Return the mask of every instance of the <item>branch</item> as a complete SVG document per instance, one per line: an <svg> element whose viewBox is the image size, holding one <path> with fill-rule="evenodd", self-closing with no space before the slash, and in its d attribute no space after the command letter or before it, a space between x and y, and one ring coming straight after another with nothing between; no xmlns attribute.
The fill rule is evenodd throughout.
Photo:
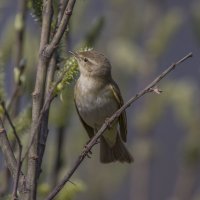
<svg viewBox="0 0 200 200"><path fill-rule="evenodd" d="M44 102L45 87L46 81L46 77L48 64L50 59L45 57L44 55L44 51L45 47L49 42L51 26L52 17L53 13L52 8L52 0L43 0L43 10L42 27L40 41L40 48L39 50L40 54L38 63L37 67L37 71L35 84L34 91L32 95L33 102L32 103L32 120L29 143L33 143L32 144L30 148L28 160L27 179L28 187L29 191L26 195L26 200L32 199L36 199L37 187L37 175L38 153L38 147L40 131L40 127L36 127L37 121Z"/></svg>
<svg viewBox="0 0 200 200"><path fill-rule="evenodd" d="M15 32L16 36L15 43L16 41L14 48L15 52L14 65L14 70L16 70L19 72L18 79L19 80L15 80L16 82L15 84L13 93L11 97L10 106L14 103L13 107L13 112L12 116L14 115L15 117L18 113L19 115L19 107L15 105L19 105L20 103L21 97L20 99L21 95L22 83L21 78L24 72L25 66L25 62L23 58L24 41L25 37L26 20L27 6L28 0L20 0L19 2L18 11L15 18Z"/></svg>
<svg viewBox="0 0 200 200"><path fill-rule="evenodd" d="M41 167L44 153L46 145L46 141L48 136L49 131L48 128L48 121L49 115L50 103L49 103L43 115L41 125L41 132L40 136L39 141L38 166L37 173L38 179L42 170ZM46 85L45 92L45 96L44 100L46 101L46 99L48 96L49 90L51 87L52 83L54 80L54 76L57 65L57 56L55 50L51 57L49 64L49 66L47 72ZM65 7L66 8L68 1L64 0L60 0L59 3L59 10L57 19L56 26L54 33L56 32L61 21L64 11ZM51 94L50 96L52 96Z"/></svg>
<svg viewBox="0 0 200 200"><path fill-rule="evenodd" d="M10 111L12 107L15 108L13 107L18 107L17 106L13 106L14 101L15 103L16 101L15 105L18 105L18 101L20 96L20 92L22 84L22 83L21 79L24 73L25 67L26 67L25 62L24 60L21 60L17 68L18 71L19 69L19 73L17 82L16 82L14 90L9 101L8 100L7 109L8 113ZM16 114L16 108L15 109L14 114ZM3 120L4 122L4 119Z"/></svg>
<svg viewBox="0 0 200 200"><path fill-rule="evenodd" d="M63 79L69 69L65 69L67 70L64 70L62 74L59 78L52 86L48 93L47 93L44 104L40 112L40 114L38 118L37 124L35 125L35 129L33 134L32 137L31 139L30 137L30 142L27 148L27 149L22 157L22 162L23 162L28 154L29 151L33 143L34 137L34 136L36 133L38 128L40 127L41 123L46 111L47 111L53 99L55 98L54 93L55 90L57 86Z"/></svg>
<svg viewBox="0 0 200 200"><path fill-rule="evenodd" d="M15 54L16 54L15 56L14 67L19 67L19 65L23 56L22 57L23 52L24 38L25 28L26 16L27 8L26 10L27 2L29 1L25 0L20 0L19 2L19 6L17 14L15 18L15 19L17 26L15 26L16 32L16 40L15 49L16 47Z"/></svg>
<svg viewBox="0 0 200 200"><path fill-rule="evenodd" d="M187 59L191 57L192 57L192 53L190 53L169 67L162 73L156 78L145 88L138 93L133 97L118 110L108 119L105 122L101 127L99 130L91 140L85 147L81 154L80 155L71 169L61 182L57 185L45 200L52 200L60 191L64 186L70 179L74 173L88 154L89 150L90 152L92 148L96 143L97 145L97 141L100 137L113 122L120 116L123 111L127 109L130 105L144 95L148 93L150 93L154 91L153 88L168 74L175 69L177 65L183 62Z"/></svg>
<svg viewBox="0 0 200 200"><path fill-rule="evenodd" d="M41 169L42 161L44 153L49 130L48 129L48 119L49 117L50 101L44 110L44 112L40 113L41 117L41 122L38 123L41 124L41 131L39 140L39 144L38 161L37 173L38 179L42 170ZM56 60L56 56L54 52L53 54L50 61L47 73L46 87L45 90L45 103L46 101L46 97L48 97L48 93L52 83L53 82L54 74L56 67L57 63Z"/></svg>
<svg viewBox="0 0 200 200"><path fill-rule="evenodd" d="M22 195L26 193L27 192L26 183L26 179L23 173L17 169L16 170L16 166L18 166L13 150L7 136L6 130L4 129L3 122L4 121L0 120L1 121L0 136L0 146L4 157L6 161L6 164L9 170L12 175L14 181L15 180L17 180L17 178L15 177L19 176L19 178L18 179L19 187L19 191ZM15 181L16 183L17 181ZM18 174L19 172L19 175Z"/></svg>
<svg viewBox="0 0 200 200"><path fill-rule="evenodd" d="M1 104L3 108L5 115L12 129L18 145L19 151L19 153L17 163L17 172L16 176L14 180L14 185L12 197L13 200L17 200L18 199L17 195L17 191L18 187L20 174L22 162L21 163L22 147L21 141L16 131L16 129L13 123L7 110L5 106L5 103L3 102L1 102Z"/></svg>
<svg viewBox="0 0 200 200"><path fill-rule="evenodd" d="M16 168L17 162L12 148L7 136L6 130L4 128L2 120L1 120L0 137L0 144L3 155L6 161L6 164L11 173L13 178L15 177L16 173Z"/></svg>
<svg viewBox="0 0 200 200"><path fill-rule="evenodd" d="M69 20L72 14L73 9L76 2L76 0L69 0L66 7L63 15L59 26L58 27L57 31L54 36L51 42L46 48L44 51L46 56L49 57L51 57L55 49L58 45L66 29L68 24L69 24Z"/></svg>
<svg viewBox="0 0 200 200"><path fill-rule="evenodd" d="M62 19L56 33L53 38L51 43L48 45L47 45L45 49L40 48L41 51L42 49L42 55L47 57L48 59L53 54L54 50L57 46L62 36L63 35L67 25L68 25L70 17L72 13L76 0L68 0L67 7L66 5L65 11L62 17ZM46 98L42 108L41 109L40 114L37 118L37 120L34 124L34 126L32 129L32 131L29 144L22 158L22 162L23 162L32 146L34 142L34 138L37 132L37 131L41 124L42 119L50 104L54 97L53 96L54 91L57 86L62 80L67 71L66 69L63 73L63 74L55 83L49 91L49 92L46 96ZM34 91L33 95L36 95Z"/></svg>

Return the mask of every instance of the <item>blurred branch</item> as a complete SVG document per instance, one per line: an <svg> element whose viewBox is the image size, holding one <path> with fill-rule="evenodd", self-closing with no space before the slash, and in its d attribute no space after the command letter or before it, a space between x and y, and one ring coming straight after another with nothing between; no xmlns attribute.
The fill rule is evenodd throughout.
<svg viewBox="0 0 200 200"><path fill-rule="evenodd" d="M23 52L24 38L25 27L25 23L26 17L25 19L26 12L27 0L20 0L19 3L18 13L17 13L15 21L16 37L16 49L15 54L16 52L15 58L15 62L14 66L17 67L19 67L19 63L21 62Z"/></svg>
<svg viewBox="0 0 200 200"><path fill-rule="evenodd" d="M100 35L101 32L105 23L105 21L104 17L100 17L92 27L86 35L85 38L85 46L90 47L94 46L94 44Z"/></svg>
<svg viewBox="0 0 200 200"><path fill-rule="evenodd" d="M22 83L21 78L24 72L25 66L25 62L23 59L23 54L24 40L25 30L26 18L27 6L28 0L20 0L19 3L18 11L15 18L15 32L16 36L15 43L14 49L15 48L14 68L14 74L16 77L14 89L11 99L11 103L10 105L14 103L13 108L13 115L15 116L18 114L19 110L19 106L17 106L20 102L20 95L21 85ZM16 75L17 73L17 77Z"/></svg>
<svg viewBox="0 0 200 200"><path fill-rule="evenodd" d="M57 128L57 131L56 136L57 134L56 141L56 154L55 158L56 158L54 163L52 175L52 186L54 187L57 183L58 179L59 171L63 162L62 161L62 150L64 142L64 138L65 128L64 126L61 126Z"/></svg>
<svg viewBox="0 0 200 200"><path fill-rule="evenodd" d="M5 114L3 117L3 122L5 119L6 115L9 116L8 113L11 109L12 105L13 106L14 116L17 114L17 110L19 107L17 106L19 102L19 98L20 94L21 86L22 83L21 78L24 72L25 67L25 63L22 59L23 50L24 40L26 13L27 0L20 0L19 2L18 11L15 17L15 34L16 36L14 48L15 48L14 70L15 80L14 90L13 91L9 102L8 103L7 107L8 108L4 107ZM13 195L13 199L17 199L17 191L19 179L21 168L21 158L22 148L21 143L17 142L19 147L19 154L17 166L17 175L14 181ZM8 183L9 176L10 176L6 169L4 169L5 175L5 180L6 178ZM18 136L14 133L16 133L16 131L14 128L13 130L14 134L18 142L19 141L19 140ZM4 190L6 191L7 189L5 184ZM13 146L12 142L10 146ZM9 184L7 184L7 187L9 187ZM15 105L12 104L14 104L15 101ZM12 124L12 123L13 122L9 123ZM6 180L5 181L6 184Z"/></svg>
<svg viewBox="0 0 200 200"><path fill-rule="evenodd" d="M17 191L18 187L19 179L21 168L22 163L21 160L22 150L22 146L20 138L19 138L14 125L7 110L5 106L5 103L3 102L1 102L1 104L5 113L5 115L10 125L13 130L13 132L17 142L19 150L19 153L17 163L17 172L16 176L14 180L14 186L13 190L12 199L14 200L18 199L17 195Z"/></svg>
<svg viewBox="0 0 200 200"><path fill-rule="evenodd" d="M16 172L16 168L17 162L15 156L7 136L7 134L2 121L1 119L0 137L0 144L3 155L6 161L6 164L10 171L10 174L11 172L13 179L15 176Z"/></svg>
<svg viewBox="0 0 200 200"><path fill-rule="evenodd" d="M17 106L14 106L13 105L14 102L16 102L16 105L18 105L19 95L22 83L22 80L21 80L24 73L25 67L26 67L25 65L25 61L23 60L21 60L17 68L15 68L16 78L15 82L16 80L16 82L14 90L11 96L10 100L7 105L7 110L10 111L11 109L11 107L15 107L15 110Z"/></svg>
<svg viewBox="0 0 200 200"><path fill-rule="evenodd" d="M27 192L26 184L26 180L25 177L21 171L18 170L20 169L15 167L18 166L17 160L16 159L12 148L7 136L7 134L3 124L3 122L1 119L0 137L0 146L4 157L6 161L6 164L9 170L12 175L13 179L17 183L16 185L15 183L16 187L19 182L19 190L20 194L23 194ZM14 188L16 188L15 186ZM17 178L18 177L20 178Z"/></svg>
<svg viewBox="0 0 200 200"><path fill-rule="evenodd" d="M63 179L53 190L48 196L45 200L52 200L60 191L69 180L76 171L82 162L91 150L97 143L97 141L100 137L106 130L106 129L110 127L114 121L116 119L120 116L122 112L128 108L134 102L147 93L156 92L154 88L163 78L177 67L177 65L178 65L186 60L191 57L192 57L192 53L190 53L175 63L170 66L156 78L145 88L138 93L133 97L118 110L109 118L108 118L88 144L86 144L84 149L69 172L68 173Z"/></svg>

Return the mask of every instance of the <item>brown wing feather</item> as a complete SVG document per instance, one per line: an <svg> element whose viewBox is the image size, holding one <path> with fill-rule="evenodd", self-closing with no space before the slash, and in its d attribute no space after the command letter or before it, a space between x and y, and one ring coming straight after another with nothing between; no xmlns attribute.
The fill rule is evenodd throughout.
<svg viewBox="0 0 200 200"><path fill-rule="evenodd" d="M127 122L126 113L125 111L120 115L119 119L120 129L120 134L123 141L126 142L127 134ZM124 104L123 99L121 95L120 90L117 84L113 81L111 85L110 83L110 87L112 90L113 94L119 105L119 109Z"/></svg>

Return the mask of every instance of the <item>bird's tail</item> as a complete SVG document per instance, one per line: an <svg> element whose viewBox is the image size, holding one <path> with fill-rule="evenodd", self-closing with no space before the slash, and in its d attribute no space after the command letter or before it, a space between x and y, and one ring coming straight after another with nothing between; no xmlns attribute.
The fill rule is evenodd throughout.
<svg viewBox="0 0 200 200"><path fill-rule="evenodd" d="M106 141L104 137L101 137L100 146L100 161L103 163L108 163L117 161L121 162L125 162L129 163L133 162L134 159L133 158L124 145L119 135L117 135L116 142L114 146L110 148Z"/></svg>

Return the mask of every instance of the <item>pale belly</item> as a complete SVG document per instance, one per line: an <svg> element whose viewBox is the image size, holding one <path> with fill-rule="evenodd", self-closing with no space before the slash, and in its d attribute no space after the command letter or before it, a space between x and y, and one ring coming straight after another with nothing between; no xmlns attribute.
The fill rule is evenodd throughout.
<svg viewBox="0 0 200 200"><path fill-rule="evenodd" d="M97 129L105 122L106 118L110 117L118 108L117 102L115 101L114 97L109 89L103 89L96 95L92 95L92 93L93 92L89 91L83 94L85 95L80 95L79 99L76 99L76 102L79 113L82 119L90 126L96 129Z"/></svg>

